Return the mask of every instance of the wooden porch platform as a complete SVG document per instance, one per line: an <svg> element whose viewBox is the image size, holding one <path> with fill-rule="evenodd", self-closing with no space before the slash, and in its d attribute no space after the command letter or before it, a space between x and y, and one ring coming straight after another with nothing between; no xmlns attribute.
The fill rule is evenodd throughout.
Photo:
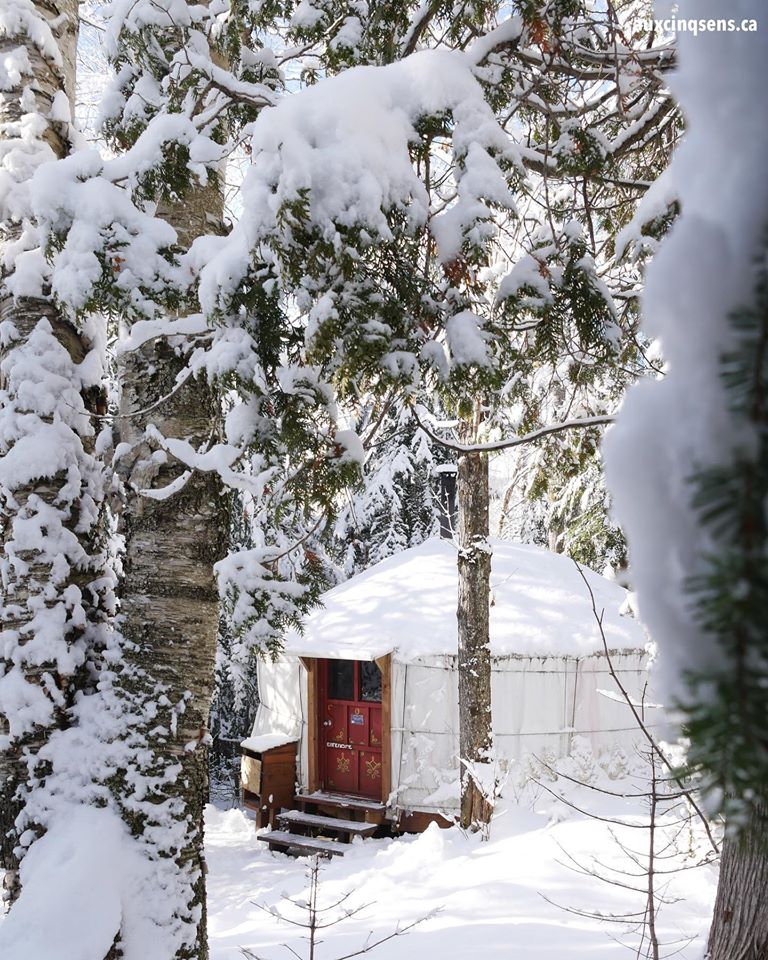
<svg viewBox="0 0 768 960"><path fill-rule="evenodd" d="M319 793L310 795L297 795L294 802L299 806L308 805L316 809L327 810L330 806L339 816L331 816L324 813L311 813L303 809L294 809L281 812L277 816L278 829L259 836L259 840L268 844L270 850L280 850L300 856L305 855L335 856L343 855L353 837L367 838L380 831L384 813L384 805L373 802L369 804L359 798L347 798ZM366 819L370 815L374 816L373 820Z"/></svg>
<svg viewBox="0 0 768 960"><path fill-rule="evenodd" d="M384 803L376 800L319 791L315 791L311 793L297 794L294 799L295 806L302 810L312 810L327 811L330 815L337 816L343 815L347 820L362 820L368 823L381 824L385 821L386 808Z"/></svg>

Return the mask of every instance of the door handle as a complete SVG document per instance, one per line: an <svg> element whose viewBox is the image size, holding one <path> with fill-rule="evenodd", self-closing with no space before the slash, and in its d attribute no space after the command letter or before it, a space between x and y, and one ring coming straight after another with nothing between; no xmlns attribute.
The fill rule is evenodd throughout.
<svg viewBox="0 0 768 960"><path fill-rule="evenodd" d="M323 726L328 727L332 725L332 719L331 721L330 719L323 722Z"/></svg>

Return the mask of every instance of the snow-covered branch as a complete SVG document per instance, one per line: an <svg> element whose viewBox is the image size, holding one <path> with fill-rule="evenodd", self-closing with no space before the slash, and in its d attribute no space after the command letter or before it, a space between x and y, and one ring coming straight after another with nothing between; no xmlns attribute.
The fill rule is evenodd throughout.
<svg viewBox="0 0 768 960"><path fill-rule="evenodd" d="M414 417L420 427L434 442L447 449L460 453L490 453L512 448L536 442L544 437L566 431L584 429L612 424L615 419L615 415L605 415L589 417L575 418L555 424L546 425L525 434L503 440L477 444L464 444L445 439L434 432L425 422L428 417L424 417L425 410L420 416L419 410L414 406L413 411Z"/></svg>

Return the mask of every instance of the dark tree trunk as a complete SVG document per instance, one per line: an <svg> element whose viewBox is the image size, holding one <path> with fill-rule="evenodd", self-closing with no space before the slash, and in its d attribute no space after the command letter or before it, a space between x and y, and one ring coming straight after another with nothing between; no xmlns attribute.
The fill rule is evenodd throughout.
<svg viewBox="0 0 768 960"><path fill-rule="evenodd" d="M491 804L480 784L488 784L490 780L489 754L492 744L491 703L491 666L489 625L491 556L489 540L488 456L478 453L465 454L459 459L457 486L459 516L458 593L458 665L461 780L461 824L466 828L488 823L492 812Z"/></svg>
<svg viewBox="0 0 768 960"><path fill-rule="evenodd" d="M764 804L753 813L741 837L726 838L723 845L718 887L707 951L707 960L768 960L768 805Z"/></svg>

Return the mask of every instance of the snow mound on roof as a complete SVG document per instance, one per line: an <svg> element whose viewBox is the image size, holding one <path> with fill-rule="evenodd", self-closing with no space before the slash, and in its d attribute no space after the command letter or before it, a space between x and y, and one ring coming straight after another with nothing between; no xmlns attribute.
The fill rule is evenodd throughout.
<svg viewBox="0 0 768 960"><path fill-rule="evenodd" d="M449 541L434 538L385 560L323 595L323 607L310 614L303 635L293 632L286 639L285 652L298 655L369 660L394 651L397 660L406 661L428 655L457 654L457 547ZM593 614L590 596L572 560L535 546L503 541L493 541L490 626L492 651L495 655L584 656L603 649L601 637ZM583 567L599 611L604 610L603 626L611 649L643 649L647 640L639 623L619 613L628 596L624 588Z"/></svg>

